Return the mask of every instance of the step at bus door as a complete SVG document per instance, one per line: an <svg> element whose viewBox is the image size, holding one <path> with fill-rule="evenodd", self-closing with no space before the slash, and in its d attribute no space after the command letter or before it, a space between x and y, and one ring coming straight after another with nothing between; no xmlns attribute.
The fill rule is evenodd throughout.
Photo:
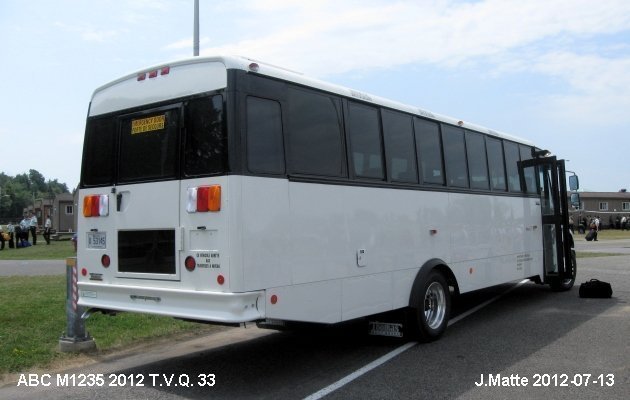
<svg viewBox="0 0 630 400"><path fill-rule="evenodd" d="M522 178L535 176L539 187L542 222L542 233L544 260L544 281L548 282L553 279L569 279L572 275L571 240L568 219L568 203L564 160L557 160L555 156L526 160L519 163Z"/></svg>

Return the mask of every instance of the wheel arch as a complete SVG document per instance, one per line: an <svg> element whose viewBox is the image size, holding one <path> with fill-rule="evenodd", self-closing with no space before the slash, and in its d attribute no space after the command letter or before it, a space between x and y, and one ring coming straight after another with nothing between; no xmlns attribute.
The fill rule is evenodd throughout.
<svg viewBox="0 0 630 400"><path fill-rule="evenodd" d="M431 271L436 270L440 272L444 277L448 285L454 287L454 295L459 295L459 289L458 284L454 274L446 262L438 258L434 258L427 261L422 265L417 273L412 286L409 298L409 307L415 308L418 303L418 297L420 294L420 286Z"/></svg>

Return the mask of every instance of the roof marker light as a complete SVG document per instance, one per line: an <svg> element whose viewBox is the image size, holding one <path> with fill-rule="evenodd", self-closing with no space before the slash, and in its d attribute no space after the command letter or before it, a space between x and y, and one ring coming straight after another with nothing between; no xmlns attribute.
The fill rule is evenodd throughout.
<svg viewBox="0 0 630 400"><path fill-rule="evenodd" d="M250 63L248 67L250 71L254 72L258 72L260 67L258 63L253 62L251 63Z"/></svg>
<svg viewBox="0 0 630 400"><path fill-rule="evenodd" d="M160 71L160 75L168 75L170 72L170 66L164 66L166 67L162 67Z"/></svg>
<svg viewBox="0 0 630 400"><path fill-rule="evenodd" d="M150 71L148 75L149 78L156 78L158 75L158 70L152 70L154 71Z"/></svg>
<svg viewBox="0 0 630 400"><path fill-rule="evenodd" d="M146 78L146 74L144 73L139 73L137 77L137 81L144 81Z"/></svg>

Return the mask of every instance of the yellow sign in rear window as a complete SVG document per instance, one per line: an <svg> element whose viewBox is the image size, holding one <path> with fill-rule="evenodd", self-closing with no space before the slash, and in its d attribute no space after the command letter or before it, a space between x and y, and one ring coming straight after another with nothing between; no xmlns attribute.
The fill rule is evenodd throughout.
<svg viewBox="0 0 630 400"><path fill-rule="evenodd" d="M165 114L156 116L134 120L132 120L131 127L131 135L164 129L165 123Z"/></svg>

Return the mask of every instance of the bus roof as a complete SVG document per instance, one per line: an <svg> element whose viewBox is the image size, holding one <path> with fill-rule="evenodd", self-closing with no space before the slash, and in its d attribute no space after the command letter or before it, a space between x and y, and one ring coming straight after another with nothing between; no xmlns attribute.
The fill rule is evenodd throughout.
<svg viewBox="0 0 630 400"><path fill-rule="evenodd" d="M363 92L309 77L301 73L253 59L239 56L220 56L212 56L187 58L159 64L133 72L100 87L95 90L92 99L94 100L100 93L105 92L115 86L131 80L135 81L139 74L159 70L165 67L173 68L203 64L220 63L224 65L226 69L237 69L252 73L255 73L299 84L317 89L381 106L399 110L422 117L428 118L506 139L533 146L534 144L527 140L452 117L439 114L417 107L412 106ZM94 115L91 111L89 115Z"/></svg>

